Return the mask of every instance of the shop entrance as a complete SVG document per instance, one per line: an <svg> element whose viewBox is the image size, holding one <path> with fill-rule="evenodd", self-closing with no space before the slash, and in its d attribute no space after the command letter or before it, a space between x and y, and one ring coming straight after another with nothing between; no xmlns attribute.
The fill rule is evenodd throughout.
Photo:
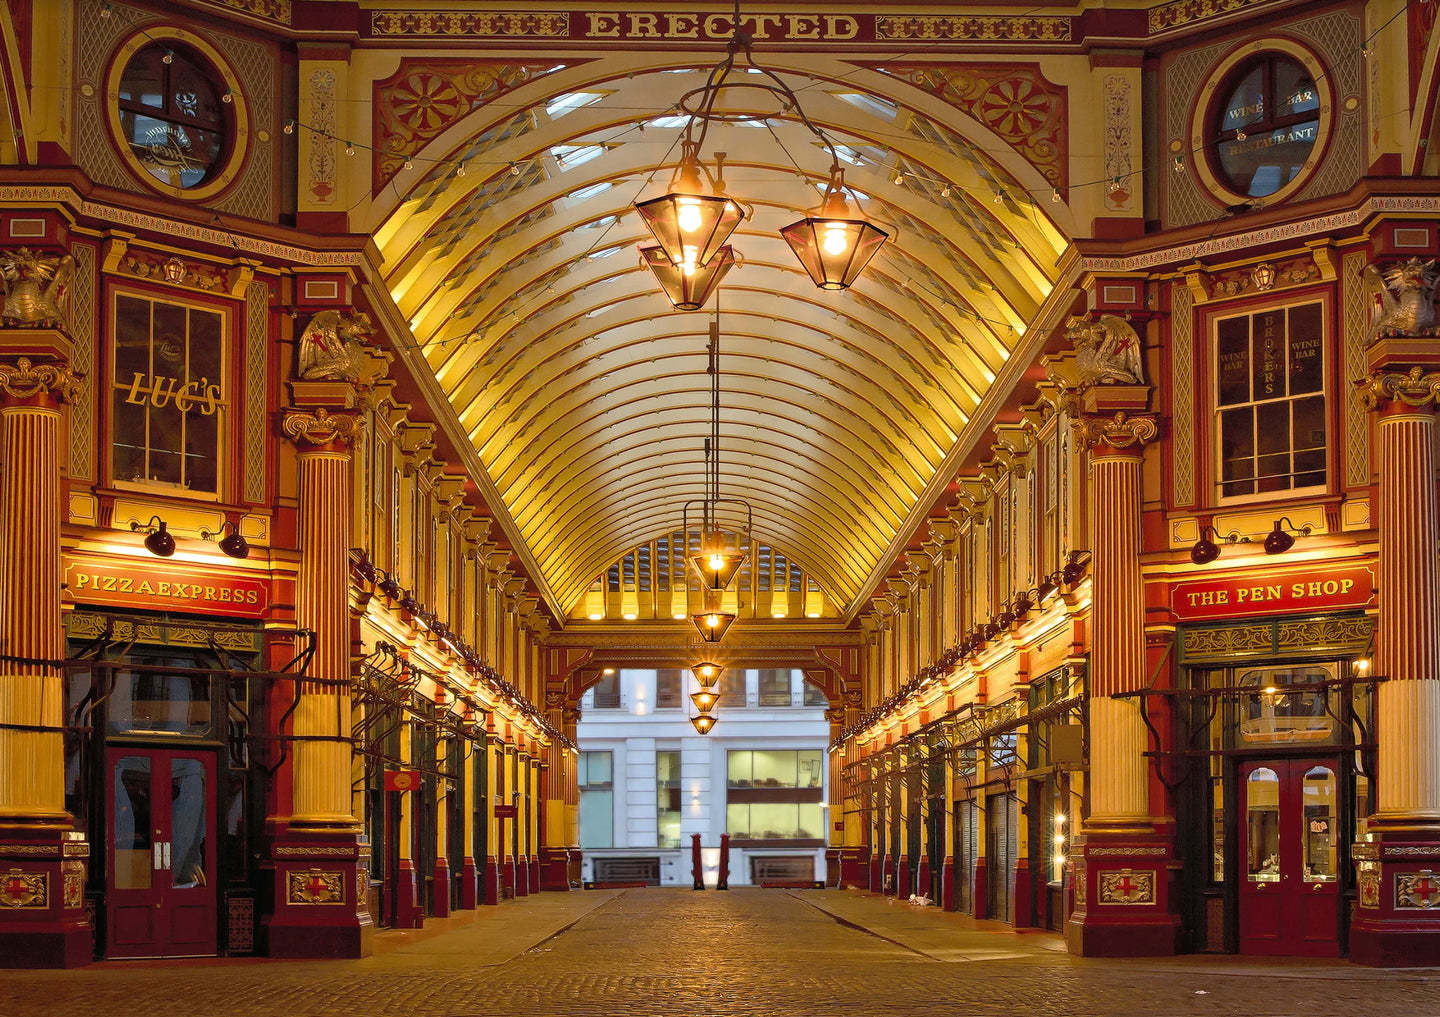
<svg viewBox="0 0 1440 1017"><path fill-rule="evenodd" d="M109 814L106 900L107 956L111 958L145 958L211 956L217 954L217 903L215 813L215 752L163 748L111 747L107 753L107 793L113 805Z"/></svg>
<svg viewBox="0 0 1440 1017"><path fill-rule="evenodd" d="M1241 954L1324 956L1338 956L1340 892L1338 857L1337 761L1330 759L1289 758L1247 762L1240 767L1239 780L1243 820L1240 829L1239 940Z"/></svg>

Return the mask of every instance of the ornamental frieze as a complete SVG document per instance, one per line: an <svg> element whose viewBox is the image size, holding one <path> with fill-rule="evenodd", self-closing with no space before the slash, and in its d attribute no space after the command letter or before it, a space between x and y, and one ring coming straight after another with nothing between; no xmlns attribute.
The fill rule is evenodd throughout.
<svg viewBox="0 0 1440 1017"><path fill-rule="evenodd" d="M373 85L375 120L373 142L374 190L377 194L403 167L409 158L454 123L515 88L535 80L556 68L555 61L524 63L433 59L425 60L403 60L394 75ZM445 20L488 19L491 24L541 25L549 15L512 16L498 15L436 15L427 16ZM377 21L385 15L375 12Z"/></svg>
<svg viewBox="0 0 1440 1017"><path fill-rule="evenodd" d="M1051 83L1035 64L886 63L873 68L927 91L986 126L1036 168L1064 196L1068 185L1067 88ZM881 21L952 21L1007 20L1011 19L895 19Z"/></svg>

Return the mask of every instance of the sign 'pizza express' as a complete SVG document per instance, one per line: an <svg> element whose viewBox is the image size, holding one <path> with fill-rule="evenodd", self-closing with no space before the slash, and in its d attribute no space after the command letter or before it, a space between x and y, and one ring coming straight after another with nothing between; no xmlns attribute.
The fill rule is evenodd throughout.
<svg viewBox="0 0 1440 1017"><path fill-rule="evenodd" d="M1371 569L1362 565L1268 572L1257 576L1221 577L1175 583L1171 591L1171 610L1178 620L1187 620L1268 615L1312 611L1364 608L1371 603L1375 591Z"/></svg>
<svg viewBox="0 0 1440 1017"><path fill-rule="evenodd" d="M225 574L167 563L162 571L154 568L87 558L78 558L67 562L65 570L65 595L73 601L143 609L263 618L270 607L270 584L263 579Z"/></svg>

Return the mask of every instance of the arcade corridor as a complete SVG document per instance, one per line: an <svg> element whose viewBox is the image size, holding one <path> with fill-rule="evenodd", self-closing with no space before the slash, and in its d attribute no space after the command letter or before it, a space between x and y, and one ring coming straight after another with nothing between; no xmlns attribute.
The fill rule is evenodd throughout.
<svg viewBox="0 0 1440 1017"><path fill-rule="evenodd" d="M1243 963L1215 957L1119 961L1078 959L1066 954L1058 935L1014 932L1002 925L893 904L872 896L843 891L738 890L725 893L648 889L543 895L526 903L480 910L473 922L397 948L412 933L384 932L373 957L357 961L262 963L240 960L158 965L110 962L73 972L0 972L0 1011L12 1017L81 1011L115 1017L154 1014L183 996L193 1017L267 1015L517 1015L754 1015L863 1014L873 1017L920 1014L1048 1015L1181 1014L1205 1017L1330 1013L1419 1014L1435 1012L1440 986L1433 972L1378 973L1342 961Z"/></svg>

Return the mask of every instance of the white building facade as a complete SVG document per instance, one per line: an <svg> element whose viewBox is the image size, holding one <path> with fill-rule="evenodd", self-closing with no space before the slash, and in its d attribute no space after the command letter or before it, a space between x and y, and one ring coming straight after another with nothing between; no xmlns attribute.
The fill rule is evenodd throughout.
<svg viewBox="0 0 1440 1017"><path fill-rule="evenodd" d="M587 882L643 882L676 886L693 886L692 836L699 833L707 888L718 883L720 835L730 834L729 886L825 879L825 844L829 826L826 752L829 733L823 692L806 684L799 669L728 670L722 675L716 725L708 735L699 735L689 719L698 714L689 696L700 688L688 670L618 669L584 695L578 728L580 812L579 837L584 854L583 877Z"/></svg>

